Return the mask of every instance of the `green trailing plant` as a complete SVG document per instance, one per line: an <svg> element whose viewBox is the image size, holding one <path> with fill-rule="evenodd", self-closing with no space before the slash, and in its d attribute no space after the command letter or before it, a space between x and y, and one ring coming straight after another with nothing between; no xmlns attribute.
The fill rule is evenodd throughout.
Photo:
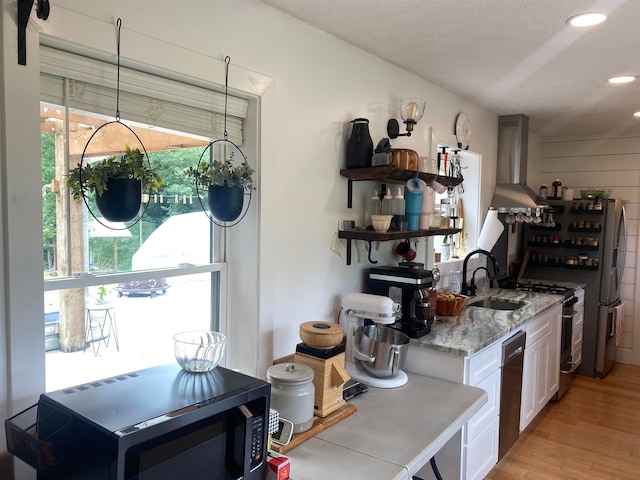
<svg viewBox="0 0 640 480"><path fill-rule="evenodd" d="M144 156L139 149L131 149L127 144L124 155L110 156L97 162L82 164L70 170L66 183L75 199L80 199L85 194L95 191L101 197L107 188L107 180L112 179L135 179L141 181L143 190L157 192L159 187L163 184L162 178L154 171L146 165Z"/></svg>
<svg viewBox="0 0 640 480"><path fill-rule="evenodd" d="M107 290L105 286L103 285L102 285L98 287L97 292L97 304L102 304L105 302L105 298L107 294Z"/></svg>
<svg viewBox="0 0 640 480"><path fill-rule="evenodd" d="M234 156L233 151L226 160L215 160L210 164L206 162L202 162L196 167L190 167L183 173L192 178L193 182L197 187L206 189L211 186L217 186L240 187L246 189L253 189L253 175L255 172L248 163L245 157L239 165L235 166L233 162Z"/></svg>

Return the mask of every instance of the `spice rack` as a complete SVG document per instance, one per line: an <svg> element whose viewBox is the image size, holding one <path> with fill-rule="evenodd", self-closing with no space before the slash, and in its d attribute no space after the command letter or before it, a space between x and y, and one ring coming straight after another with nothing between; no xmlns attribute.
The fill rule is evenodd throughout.
<svg viewBox="0 0 640 480"><path fill-rule="evenodd" d="M408 170L399 169L391 166L380 166L376 167L348 169L340 169L340 175L348 179L347 207L352 209L353 201L353 181L374 181L385 183L403 185L412 178L418 177L428 184L437 179L438 183L447 187L457 186L464 181L463 177L451 177ZM462 229L454 228L446 229L426 229L411 231L397 231L377 232L368 229L340 230L338 237L347 240L347 254L346 263L350 266L352 255L351 240L363 240L368 242L369 246L368 252L369 262L374 264L378 262L371 258L371 244L375 241L389 241L440 235L447 235L459 233Z"/></svg>
<svg viewBox="0 0 640 480"><path fill-rule="evenodd" d="M593 209L593 202L579 200L572 201L549 201L555 220L555 226L531 225L526 225L524 234L526 243L531 252L529 264L547 267L587 270L598 270L600 262L600 249L602 245L602 223L603 209Z"/></svg>

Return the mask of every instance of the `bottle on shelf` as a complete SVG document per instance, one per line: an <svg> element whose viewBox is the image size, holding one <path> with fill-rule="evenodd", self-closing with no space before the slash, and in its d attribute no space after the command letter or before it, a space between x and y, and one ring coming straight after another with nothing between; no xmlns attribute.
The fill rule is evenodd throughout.
<svg viewBox="0 0 640 480"><path fill-rule="evenodd" d="M405 201L403 193L402 188L398 188L397 194L394 197L392 201L393 203L392 214L394 215L393 222L396 228L401 231L407 231L407 223L405 213Z"/></svg>
<svg viewBox="0 0 640 480"><path fill-rule="evenodd" d="M554 199L562 199L562 184L560 180L556 179L552 184L552 191L551 198Z"/></svg>
<svg viewBox="0 0 640 480"><path fill-rule="evenodd" d="M374 190L373 194L368 201L367 208L367 213L365 217L365 222L368 226L372 226L371 215L377 215L381 214L381 201L379 196L377 190Z"/></svg>
<svg viewBox="0 0 640 480"><path fill-rule="evenodd" d="M383 196L382 201L381 214L384 215L392 215L393 213L393 195L391 194L391 190L387 187L384 197Z"/></svg>
<svg viewBox="0 0 640 480"><path fill-rule="evenodd" d="M548 189L546 184L542 184L539 188L539 198L542 200L546 200L548 196Z"/></svg>

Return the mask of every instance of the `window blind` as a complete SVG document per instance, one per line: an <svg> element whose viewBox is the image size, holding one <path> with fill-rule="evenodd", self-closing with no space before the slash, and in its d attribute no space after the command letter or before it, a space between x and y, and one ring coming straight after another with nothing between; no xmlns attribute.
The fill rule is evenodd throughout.
<svg viewBox="0 0 640 480"><path fill-rule="evenodd" d="M203 136L212 139L219 139L224 137L224 95L225 94L120 66L120 88L119 109L121 119L174 130ZM99 114L115 120L117 99L117 66L83 56L40 45L41 101L60 105L65 104L64 83L65 78L70 80L68 104L70 108ZM227 118L226 127L229 140L241 146L243 138L242 133L243 119L247 116L248 100L228 95L227 102Z"/></svg>

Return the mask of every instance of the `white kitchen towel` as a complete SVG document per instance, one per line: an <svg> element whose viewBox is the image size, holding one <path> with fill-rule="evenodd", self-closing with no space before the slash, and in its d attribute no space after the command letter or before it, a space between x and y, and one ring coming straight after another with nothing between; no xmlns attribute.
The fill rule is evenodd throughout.
<svg viewBox="0 0 640 480"><path fill-rule="evenodd" d="M614 308L615 316L615 332L616 346L619 346L622 342L624 330L623 323L624 314L622 302Z"/></svg>

